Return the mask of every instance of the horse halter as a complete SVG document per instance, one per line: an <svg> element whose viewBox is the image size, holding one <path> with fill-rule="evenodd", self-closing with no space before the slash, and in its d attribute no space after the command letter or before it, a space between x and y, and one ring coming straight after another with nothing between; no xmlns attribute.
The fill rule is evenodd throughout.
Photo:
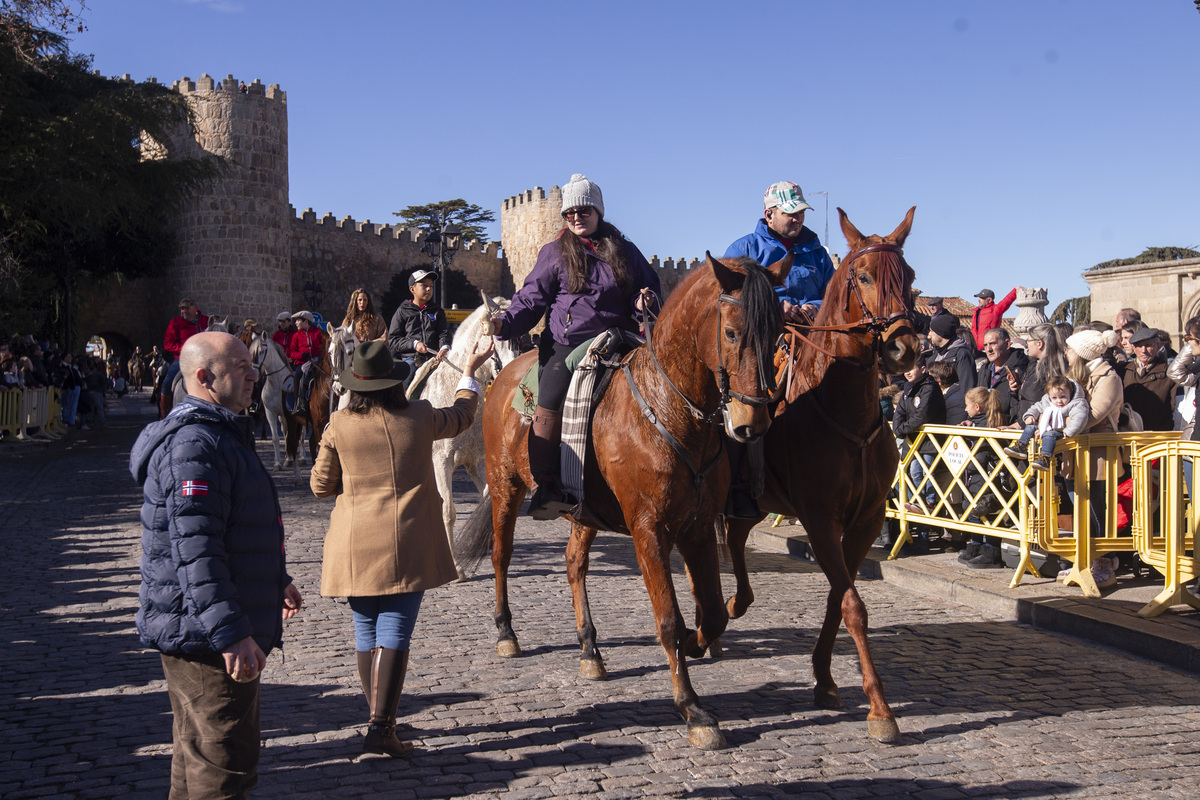
<svg viewBox="0 0 1200 800"><path fill-rule="evenodd" d="M717 332L718 362L716 373L719 392L718 406L711 414L707 414L687 397L675 384L664 370L654 350L652 336L654 315L647 310L646 315L647 348L652 362L660 376L682 401L693 417L700 422L714 423L721 419L724 423L729 421L729 405L731 398L747 405L766 405L778 401L782 395L779 386L769 387L770 394L765 397L751 397L731 390L728 375L723 365L722 336ZM718 304L725 303L741 307L741 299L725 293L719 293ZM768 375L772 383L774 377L772 369L760 369L760 373ZM720 314L718 314L718 324L720 324Z"/></svg>
<svg viewBox="0 0 1200 800"><path fill-rule="evenodd" d="M902 246L882 242L862 247L852 252L841 264L847 268L845 310L849 313L851 297L856 299L863 316L860 321L839 325L821 326L792 324L788 326L793 335L818 351L840 362L850 364L864 370L869 369L881 355L887 335L893 328L904 323L913 324L915 316L912 302L904 287L903 270L907 265L904 260ZM800 332L801 327L808 332L825 332L850 334L867 333L872 334L872 351L870 360L862 361L834 353L815 343L811 338ZM879 288L877 292L877 308L874 312L868 307L863 297L858 273L851 264L861 256L874 252L889 253L879 271ZM886 314L885 304L890 297L901 297L902 311Z"/></svg>

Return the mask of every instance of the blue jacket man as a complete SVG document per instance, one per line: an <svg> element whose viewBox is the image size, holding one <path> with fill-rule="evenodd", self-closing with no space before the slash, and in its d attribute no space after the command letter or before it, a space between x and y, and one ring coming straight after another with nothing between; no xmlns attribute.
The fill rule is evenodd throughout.
<svg viewBox="0 0 1200 800"><path fill-rule="evenodd" d="M775 288L782 303L785 320L801 322L804 315L811 319L820 307L826 287L834 272L832 261L815 233L803 225L806 211L812 208L804 199L799 185L788 182L771 184L764 196L764 217L760 219L754 232L736 240L726 249L725 258L747 256L764 266L777 262L791 252L795 261L784 286Z"/></svg>
<svg viewBox="0 0 1200 800"><path fill-rule="evenodd" d="M274 483L254 450L251 419L241 413L249 405L257 375L246 346L230 334L206 332L193 335L183 346L179 361L189 396L162 421L146 426L131 451L130 472L143 488L141 584L136 626L143 643L160 651L174 718L171 796L241 796L256 784L259 746L259 677L269 651L282 643L283 621L297 612L302 601L285 568L283 525Z"/></svg>

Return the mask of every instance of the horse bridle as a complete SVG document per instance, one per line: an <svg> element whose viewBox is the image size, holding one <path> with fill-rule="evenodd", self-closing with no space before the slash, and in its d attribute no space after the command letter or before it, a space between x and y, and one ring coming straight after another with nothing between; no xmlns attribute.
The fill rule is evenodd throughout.
<svg viewBox="0 0 1200 800"><path fill-rule="evenodd" d="M889 270L885 271L878 293L878 311L872 311L867 305L863 297L857 271L851 268L853 261L866 254L877 252L895 253L897 258L896 269L901 270L907 265L903 258L902 246L888 243L877 243L860 248L852 253L841 263L848 268L845 309L849 312L851 297L856 298L863 316L859 321L840 325L822 326L787 323L786 328L791 335L793 357L795 353L795 339L799 338L807 345L837 361L855 366L864 370L871 368L882 354L884 344L890 331L902 323L914 324L915 316L911 301L902 294L903 310L885 315L884 303L892 295L903 291L903 285L897 285ZM854 334L868 333L872 335L871 358L863 361L834 353L814 342L806 333L823 332Z"/></svg>
<svg viewBox="0 0 1200 800"><path fill-rule="evenodd" d="M719 392L718 407L708 415L688 398L674 383L664 370L654 350L652 331L657 318L650 310L645 311L647 348L652 362L660 376L683 402L690 413L696 420L707 423L729 420L729 401L735 400L746 405L756 406L772 404L778 401L782 395L780 385L768 386L768 394L764 397L753 397L731 390L729 376L723 365L723 337L720 330L723 326L723 321L720 311L720 304L725 303L741 307L743 302L738 298L726 293L720 293L718 297L718 329L717 342L718 354L716 375ZM762 354L756 353L760 362L760 375L767 374L769 383L775 383L773 371L765 368Z"/></svg>
<svg viewBox="0 0 1200 800"><path fill-rule="evenodd" d="M262 358L254 361L253 365L255 371L259 373L260 379L264 381L271 376L289 370L285 360L284 366L268 373L264 373L263 370L270 346L269 342L264 338L261 339L262 345Z"/></svg>

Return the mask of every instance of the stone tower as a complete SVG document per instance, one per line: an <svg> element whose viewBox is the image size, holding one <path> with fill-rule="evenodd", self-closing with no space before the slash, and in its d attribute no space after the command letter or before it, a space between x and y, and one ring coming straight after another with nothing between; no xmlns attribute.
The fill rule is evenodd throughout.
<svg viewBox="0 0 1200 800"><path fill-rule="evenodd" d="M503 249L515 287L521 287L536 261L537 255L542 246L554 240L563 225L561 214L562 195L560 187L555 185L547 192L539 186L504 200L501 209L501 236Z"/></svg>
<svg viewBox="0 0 1200 800"><path fill-rule="evenodd" d="M185 77L171 87L186 97L194 113L195 135L181 134L175 144L180 156L218 155L226 159L227 172L186 204L178 221L179 252L159 283L151 315L161 329L177 311L176 301L185 295L195 299L204 314L230 315L239 323L247 316L266 322L281 310L291 310L292 294L288 241L292 214L289 203L286 93L276 84L266 87L258 79L246 86L230 75L218 83L205 73L196 83Z"/></svg>

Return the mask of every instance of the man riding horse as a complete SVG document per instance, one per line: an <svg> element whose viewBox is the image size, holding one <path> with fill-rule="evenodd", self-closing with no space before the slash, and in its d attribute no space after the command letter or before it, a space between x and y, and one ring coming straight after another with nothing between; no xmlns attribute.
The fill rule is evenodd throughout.
<svg viewBox="0 0 1200 800"><path fill-rule="evenodd" d="M169 322L164 334L163 348L173 359L163 383L163 390L169 394L179 373L178 361L181 349L188 338L207 329L210 319L199 312L196 302L191 297L184 297L179 302L180 314Z"/></svg>
<svg viewBox="0 0 1200 800"><path fill-rule="evenodd" d="M804 199L800 185L782 180L769 186L764 195L764 216L759 220L754 232L738 239L727 248L725 258L748 256L764 267L781 260L790 252L793 258L793 264L784 285L775 289L781 303L785 322L810 323L820 308L825 291L834 271L831 259L815 233L804 225L805 211L813 209ZM730 518L758 519L762 516L756 503L744 467L747 449L745 445L731 441L729 450L732 478L724 515Z"/></svg>

